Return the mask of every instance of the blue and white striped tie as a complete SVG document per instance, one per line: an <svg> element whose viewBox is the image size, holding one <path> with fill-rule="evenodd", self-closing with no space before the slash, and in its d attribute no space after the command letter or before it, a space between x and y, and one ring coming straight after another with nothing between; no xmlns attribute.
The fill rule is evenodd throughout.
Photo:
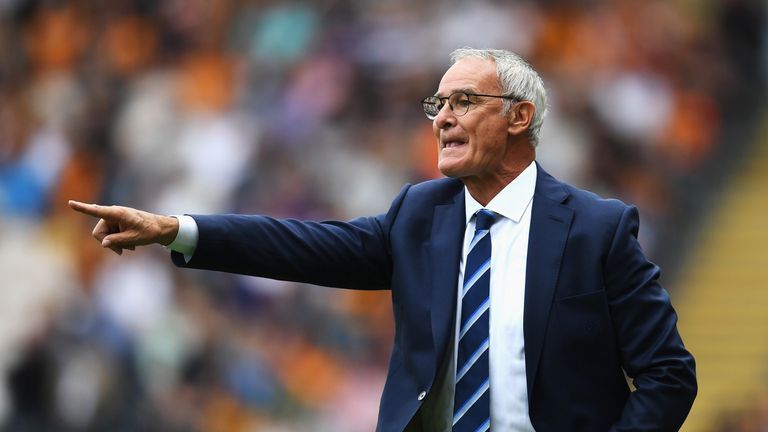
<svg viewBox="0 0 768 432"><path fill-rule="evenodd" d="M481 209L476 214L476 227L467 258L462 289L461 316L459 335L453 423L453 432L483 432L490 429L489 343L491 242L490 229L497 215L486 209Z"/></svg>

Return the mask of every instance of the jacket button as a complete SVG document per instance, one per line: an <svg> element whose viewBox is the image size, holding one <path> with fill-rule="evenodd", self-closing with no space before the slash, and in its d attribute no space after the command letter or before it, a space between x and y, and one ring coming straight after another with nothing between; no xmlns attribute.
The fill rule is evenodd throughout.
<svg viewBox="0 0 768 432"><path fill-rule="evenodd" d="M426 391L422 391L418 396L418 400L420 401L424 399L426 396Z"/></svg>

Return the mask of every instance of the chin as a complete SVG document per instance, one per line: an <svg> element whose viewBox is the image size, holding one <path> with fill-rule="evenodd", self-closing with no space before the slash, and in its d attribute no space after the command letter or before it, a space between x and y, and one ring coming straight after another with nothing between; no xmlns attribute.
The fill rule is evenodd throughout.
<svg viewBox="0 0 768 432"><path fill-rule="evenodd" d="M458 178L462 176L462 172L461 169L455 166L451 166L451 164L438 163L438 169L444 176L454 178Z"/></svg>

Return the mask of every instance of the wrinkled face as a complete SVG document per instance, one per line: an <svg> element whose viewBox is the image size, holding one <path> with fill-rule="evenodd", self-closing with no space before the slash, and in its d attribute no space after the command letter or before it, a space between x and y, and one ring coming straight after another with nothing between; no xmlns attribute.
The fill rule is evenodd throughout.
<svg viewBox="0 0 768 432"><path fill-rule="evenodd" d="M457 117L446 103L433 121L433 129L438 145L438 169L446 176L468 180L472 179L485 180L499 177L503 168L504 157L507 147L508 129L508 116L499 115L503 108L502 99L469 96L472 103L467 113ZM495 62L469 57L458 61L445 74L440 82L436 97L446 97L457 91L479 94L501 95L501 88L497 78Z"/></svg>

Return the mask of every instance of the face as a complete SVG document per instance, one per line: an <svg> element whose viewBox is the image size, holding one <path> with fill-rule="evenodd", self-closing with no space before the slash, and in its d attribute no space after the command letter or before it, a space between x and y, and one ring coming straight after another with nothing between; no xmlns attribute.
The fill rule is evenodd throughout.
<svg viewBox="0 0 768 432"><path fill-rule="evenodd" d="M508 116L499 115L503 108L502 99L494 98L471 97L473 104L464 116L456 116L446 103L433 121L433 129L438 145L438 168L445 176L459 178L465 181L478 181L484 183L498 177L503 177L505 156L507 150L508 130ZM469 57L458 61L446 72L441 81L436 95L441 97L448 96L457 91L480 94L501 95L501 88L497 77L495 65L492 61Z"/></svg>

